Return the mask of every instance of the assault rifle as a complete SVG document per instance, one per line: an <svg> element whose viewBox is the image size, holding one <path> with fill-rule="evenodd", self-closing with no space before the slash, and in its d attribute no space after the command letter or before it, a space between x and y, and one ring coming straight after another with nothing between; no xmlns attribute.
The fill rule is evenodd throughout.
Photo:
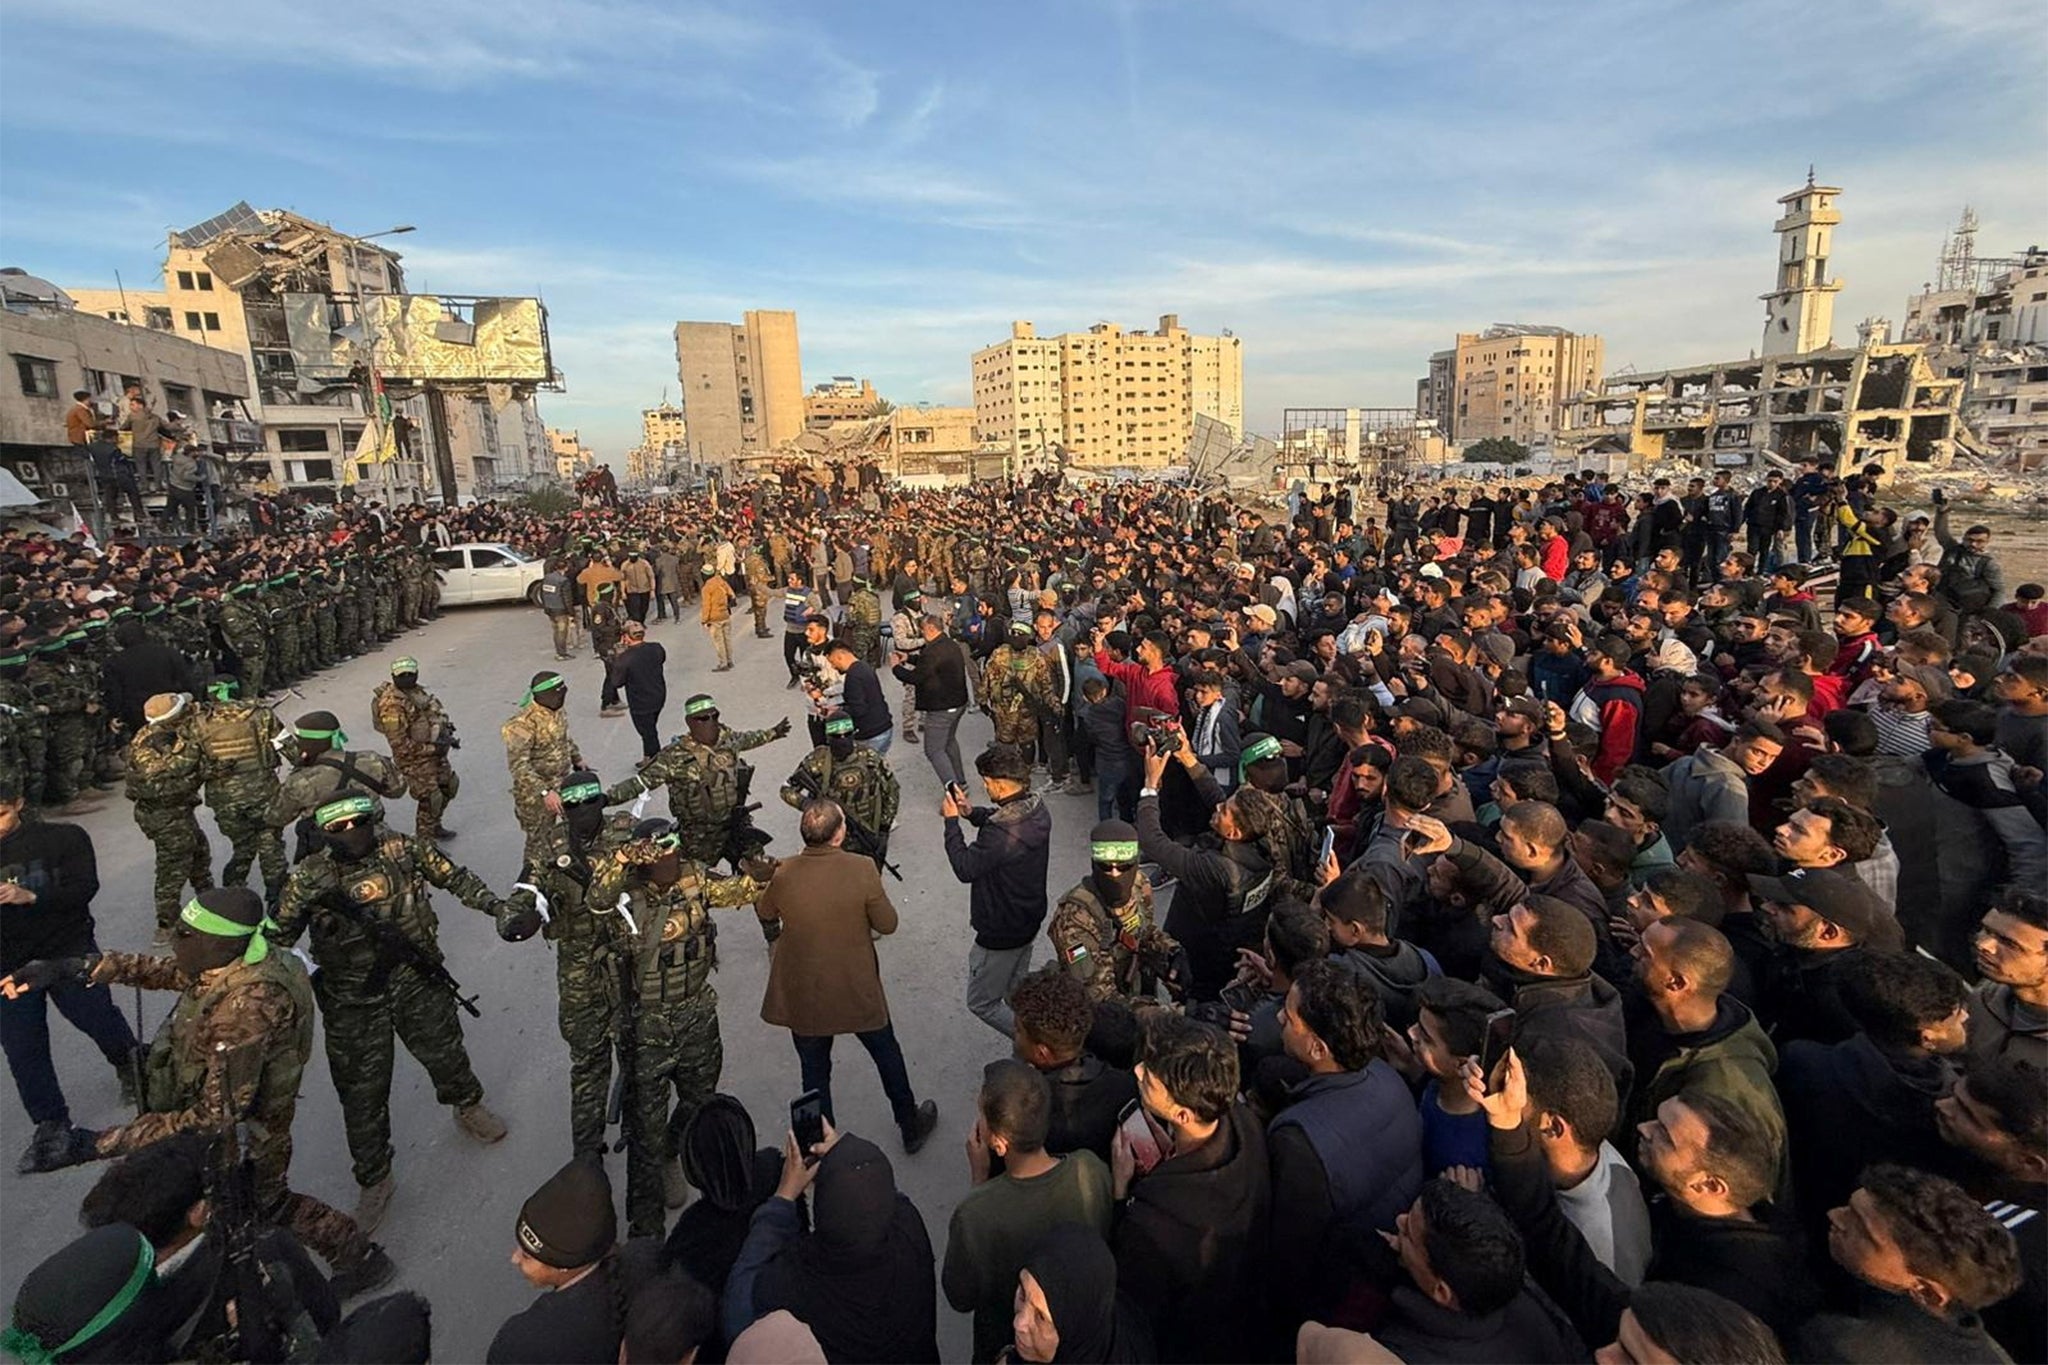
<svg viewBox="0 0 2048 1365"><path fill-rule="evenodd" d="M321 897L320 904L367 933L376 951L377 967L373 985L381 995L391 967L401 964L408 966L430 986L448 993L458 1006L473 1018L481 1018L476 995L465 996L464 989L442 962L437 960L390 922L364 911L337 889Z"/></svg>
<svg viewBox="0 0 2048 1365"><path fill-rule="evenodd" d="M899 868L887 859L885 843L851 812L842 807L846 832L845 847L850 851L873 859L879 867L900 882L904 879ZM800 768L790 777L790 785L812 800L820 799L824 796L816 776Z"/></svg>
<svg viewBox="0 0 2048 1365"><path fill-rule="evenodd" d="M215 1117L217 1130L210 1147L205 1184L209 1231L222 1245L224 1272L234 1305L230 1358L261 1363L286 1361L293 1345L291 1326L277 1300L279 1292L257 1246L260 1217L248 1118L233 1111L234 1070L244 1051L216 1042L215 1054L221 1073Z"/></svg>

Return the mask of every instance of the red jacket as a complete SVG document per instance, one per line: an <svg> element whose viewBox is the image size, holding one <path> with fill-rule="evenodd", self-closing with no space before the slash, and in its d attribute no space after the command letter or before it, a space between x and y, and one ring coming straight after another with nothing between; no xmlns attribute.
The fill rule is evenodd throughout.
<svg viewBox="0 0 2048 1365"><path fill-rule="evenodd" d="M1568 569L1570 557L1570 546L1566 536L1559 533L1541 547L1541 567L1545 576L1555 582L1561 582Z"/></svg>
<svg viewBox="0 0 2048 1365"><path fill-rule="evenodd" d="M1602 783L1611 782L1622 767L1631 762L1635 750L1645 688L1643 680L1631 670L1609 679L1589 682L1569 709L1574 718L1597 723L1600 733L1598 748L1592 762L1593 774Z"/></svg>
<svg viewBox="0 0 2048 1365"><path fill-rule="evenodd" d="M1860 635L1840 637L1838 651L1828 669L1829 674L1844 680L1847 690L1852 691L1869 678L1872 666L1881 658L1881 645L1875 632L1866 632Z"/></svg>
<svg viewBox="0 0 2048 1365"><path fill-rule="evenodd" d="M1096 656L1096 667L1107 677L1122 681L1126 696L1126 722L1137 720L1139 708L1153 708L1177 719L1181 715L1176 673L1171 666L1163 666L1155 672L1147 672L1141 664L1134 662L1115 662L1106 651L1098 649Z"/></svg>

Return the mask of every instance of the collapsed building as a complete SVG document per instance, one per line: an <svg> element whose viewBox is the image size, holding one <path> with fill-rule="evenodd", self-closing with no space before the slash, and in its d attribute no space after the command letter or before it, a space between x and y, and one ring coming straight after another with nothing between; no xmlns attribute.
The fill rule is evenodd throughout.
<svg viewBox="0 0 2048 1365"><path fill-rule="evenodd" d="M1936 374L1922 345L1872 342L1858 347L1709 364L1651 373L1609 376L1598 391L1567 402L1560 442L1591 455L1616 451L1644 461L1675 459L1703 467L1745 467L1768 455L1789 462L1815 456L1825 470L1852 470L1877 462L1891 474L1903 465L1947 466L1956 451L1962 379Z"/></svg>

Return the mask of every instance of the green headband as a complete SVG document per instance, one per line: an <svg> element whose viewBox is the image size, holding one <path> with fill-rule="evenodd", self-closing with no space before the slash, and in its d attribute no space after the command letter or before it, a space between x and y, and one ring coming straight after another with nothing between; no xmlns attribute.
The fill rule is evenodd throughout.
<svg viewBox="0 0 2048 1365"><path fill-rule="evenodd" d="M180 914L181 922L196 931L220 937L235 938L248 937L251 941L242 958L243 964L252 965L261 961L268 955L269 946L265 937L257 930L277 927L267 915L258 925L246 925L228 919L206 908L195 898L185 904Z"/></svg>
<svg viewBox="0 0 2048 1365"><path fill-rule="evenodd" d="M209 683L205 689L208 695L219 701L229 701L240 685L237 680L226 680L218 682Z"/></svg>
<svg viewBox="0 0 2048 1365"><path fill-rule="evenodd" d="M559 799L565 804L579 804L598 799L605 793L601 783L591 782L562 788L558 792Z"/></svg>
<svg viewBox="0 0 2048 1365"><path fill-rule="evenodd" d="M685 717L692 717L708 713L716 713L718 709L715 699L704 697L686 703L685 710Z"/></svg>
<svg viewBox="0 0 2048 1365"><path fill-rule="evenodd" d="M653 848L666 852L678 850L680 846L680 834L672 831L652 838L647 841Z"/></svg>
<svg viewBox="0 0 2048 1365"><path fill-rule="evenodd" d="M1139 844L1135 841L1098 841L1090 844L1091 861L1113 864L1137 863L1140 857Z"/></svg>
<svg viewBox="0 0 2048 1365"><path fill-rule="evenodd" d="M402 657L393 661L390 667L390 671L393 676L405 674L417 674L419 667L418 661L410 657Z"/></svg>
<svg viewBox="0 0 2048 1365"><path fill-rule="evenodd" d="M27 662L27 653L16 652L11 654L0 656L0 666L23 664Z"/></svg>
<svg viewBox="0 0 2048 1365"><path fill-rule="evenodd" d="M319 806L313 816L315 825L324 828L330 821L348 817L360 817L372 815L376 812L376 803L373 797L356 794L337 798Z"/></svg>
<svg viewBox="0 0 2048 1365"><path fill-rule="evenodd" d="M824 731L827 735L846 734L852 734L854 730L854 725L850 717L844 716L837 716L826 720L824 724Z"/></svg>
<svg viewBox="0 0 2048 1365"><path fill-rule="evenodd" d="M339 728L328 730L320 730L301 727L295 727L294 733L298 738L306 740L323 741L337 745L346 743L347 735Z"/></svg>
<svg viewBox="0 0 2048 1365"><path fill-rule="evenodd" d="M1271 736L1264 736L1242 750L1238 764L1238 771L1240 778L1251 764L1282 755L1280 740Z"/></svg>
<svg viewBox="0 0 2048 1365"><path fill-rule="evenodd" d="M522 699L522 705L531 702L538 693L552 690L566 685L566 680L561 674L553 674L529 686Z"/></svg>
<svg viewBox="0 0 2048 1365"><path fill-rule="evenodd" d="M53 1348L45 1347L39 1338L19 1327L10 1325L0 1337L0 1347L28 1365L49 1365L60 1357L94 1339L122 1316L154 1278L155 1253L147 1239L138 1234L139 1248L135 1267L122 1287L97 1313L64 1342Z"/></svg>

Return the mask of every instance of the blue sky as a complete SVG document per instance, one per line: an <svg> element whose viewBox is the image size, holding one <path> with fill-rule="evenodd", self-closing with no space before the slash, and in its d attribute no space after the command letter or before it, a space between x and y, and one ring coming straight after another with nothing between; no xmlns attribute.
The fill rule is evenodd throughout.
<svg viewBox="0 0 2048 1365"><path fill-rule="evenodd" d="M1871 312L1899 319L1964 202L1976 205L1986 255L2048 239L2048 31L2037 4L2001 0L1732 0L1712 5L1593 0L1582 3L1050 0L1028 5L557 0L355 0L344 7L255 0L7 0L0 7L0 260L78 287L160 279L162 236L245 198L366 232L409 221L401 246L414 288L544 295L567 394L543 396L543 413L615 458L638 437L638 409L676 390L670 329L676 318L734 319L749 306L797 310L808 384L838 373L867 375L894 401L967 402L970 353L1028 317L1045 332L1180 313L1185 326L1244 337L1248 421L1276 432L1284 406L1405 405L1430 351L1497 320L1539 321L1604 333L1611 367L1653 368L1746 354L1759 338L1776 199L1814 164L1843 193L1836 337Z"/></svg>

